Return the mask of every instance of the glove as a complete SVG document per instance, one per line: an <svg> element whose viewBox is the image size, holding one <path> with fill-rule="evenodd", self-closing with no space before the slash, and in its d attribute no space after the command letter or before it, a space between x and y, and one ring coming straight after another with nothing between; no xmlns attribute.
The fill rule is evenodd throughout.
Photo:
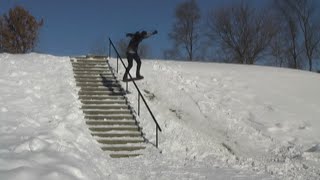
<svg viewBox="0 0 320 180"><path fill-rule="evenodd" d="M153 34L157 34L158 32L156 29L154 32L153 30Z"/></svg>

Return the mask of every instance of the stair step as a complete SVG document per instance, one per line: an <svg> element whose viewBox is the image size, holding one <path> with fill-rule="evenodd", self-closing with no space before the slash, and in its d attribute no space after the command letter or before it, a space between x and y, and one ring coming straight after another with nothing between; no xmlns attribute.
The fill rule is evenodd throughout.
<svg viewBox="0 0 320 180"><path fill-rule="evenodd" d="M107 73L108 71L110 74L111 70L109 69L101 69L95 68L97 69L83 68L74 68L73 71L76 72L87 72L85 71L92 72L99 72L97 73L103 72Z"/></svg>
<svg viewBox="0 0 320 180"><path fill-rule="evenodd" d="M123 92L123 88L121 87L109 87L101 86L99 87L81 87L80 91L120 91L122 90Z"/></svg>
<svg viewBox="0 0 320 180"><path fill-rule="evenodd" d="M102 146L101 149L105 151L135 151L145 149L145 147L143 146Z"/></svg>
<svg viewBox="0 0 320 180"><path fill-rule="evenodd" d="M116 109L108 110L100 110L93 109L89 110L83 110L84 113L88 115L93 114L102 114L100 115L107 114L131 114L131 111L128 109L120 109L114 110Z"/></svg>
<svg viewBox="0 0 320 180"><path fill-rule="evenodd" d="M81 59L77 59L75 60L71 60L72 63L102 63L106 64L106 60L93 60Z"/></svg>
<svg viewBox="0 0 320 180"><path fill-rule="evenodd" d="M91 80L95 79L100 80L111 81L115 79L115 76L112 74L110 74L102 76L98 74L99 75L86 75L88 76L82 75L76 75L74 76L76 80L80 80L84 79L84 80L88 79L86 80Z"/></svg>
<svg viewBox="0 0 320 180"><path fill-rule="evenodd" d="M106 80L102 78L75 78L76 82L96 82L111 83L115 83L119 81L112 81Z"/></svg>
<svg viewBox="0 0 320 180"><path fill-rule="evenodd" d="M110 132L111 133L103 132L94 132L90 133L94 136L99 137L141 137L142 135L142 133L138 131L135 132L135 131L131 132L120 132L122 133L116 132L118 133Z"/></svg>
<svg viewBox="0 0 320 180"><path fill-rule="evenodd" d="M105 77L110 76L114 76L114 74L110 71L111 72L103 73L89 73L91 72L87 73L79 72L74 72L74 75L75 77L80 76L96 76L101 77L101 76Z"/></svg>
<svg viewBox="0 0 320 180"><path fill-rule="evenodd" d="M93 72L99 71L97 72L104 71L108 72L112 71L108 68L101 68L95 67L97 68L82 67L73 67L73 70L76 71L95 71Z"/></svg>
<svg viewBox="0 0 320 180"><path fill-rule="evenodd" d="M99 138L97 139L96 139L99 143L104 144L126 144L141 143L145 142L143 138L128 138L124 139L108 138Z"/></svg>
<svg viewBox="0 0 320 180"><path fill-rule="evenodd" d="M112 104L108 105L84 105L83 104L82 109L127 109L129 108L128 105L115 104Z"/></svg>
<svg viewBox="0 0 320 180"><path fill-rule="evenodd" d="M81 80L83 79L77 80L79 79L75 79L76 81L76 83L81 84L91 84L106 85L111 84L109 85L115 84L119 84L120 80L119 82L118 80L114 78L111 78L107 80L101 80L103 79L97 80L93 80L87 79ZM85 82L82 82L83 81Z"/></svg>
<svg viewBox="0 0 320 180"><path fill-rule="evenodd" d="M97 100L114 99L124 99L125 97L125 93L112 93L108 94L99 94L101 95L95 94L79 94L79 99L82 100Z"/></svg>
<svg viewBox="0 0 320 180"><path fill-rule="evenodd" d="M77 59L75 60L85 60L90 61L92 60L105 61L105 62L108 61L108 57L107 56L97 55L90 55L90 54L85 56L81 56L73 57L71 60Z"/></svg>
<svg viewBox="0 0 320 180"><path fill-rule="evenodd" d="M104 55L89 54L85 56L87 57L85 58L90 59L103 60L108 61L108 57Z"/></svg>
<svg viewBox="0 0 320 180"><path fill-rule="evenodd" d="M78 75L89 76L101 76L99 75L106 76L111 76L113 75L111 71L105 71L107 72L101 71L102 72L92 71L74 71L74 76L80 76Z"/></svg>
<svg viewBox="0 0 320 180"><path fill-rule="evenodd" d="M102 96L115 95L123 95L126 93L123 91L114 91L116 92L110 91L79 91L78 94L80 96L97 96L104 95Z"/></svg>
<svg viewBox="0 0 320 180"><path fill-rule="evenodd" d="M111 94L107 95L83 95L79 96L80 100L98 100L113 99L122 99L126 98L122 95L124 94Z"/></svg>
<svg viewBox="0 0 320 180"><path fill-rule="evenodd" d="M85 61L81 61L79 62L71 62L73 66L88 66L86 65L91 66L96 66L111 67L105 62L97 62Z"/></svg>
<svg viewBox="0 0 320 180"><path fill-rule="evenodd" d="M87 70L73 70L75 75L79 75L83 74L94 75L106 74L110 74L112 72L110 71L104 70L98 71L100 70L91 70L93 71Z"/></svg>
<svg viewBox="0 0 320 180"><path fill-rule="evenodd" d="M131 111L129 109L125 109L123 110L83 110L83 112L87 115L106 115L110 114L108 115L113 114L131 114Z"/></svg>
<svg viewBox="0 0 320 180"><path fill-rule="evenodd" d="M122 95L112 95L114 94L106 96L105 95L103 96L99 96L91 95L87 96L89 95L86 96L82 95L84 96L79 96L79 99L82 100L103 100L118 99L124 99L126 98Z"/></svg>
<svg viewBox="0 0 320 180"><path fill-rule="evenodd" d="M120 86L122 85L115 85L117 84L111 85L105 85L107 86L100 85L96 86L98 85L87 84L83 84L83 85L77 87L80 87L80 91L105 91L116 90L120 91L121 90L125 90Z"/></svg>
<svg viewBox="0 0 320 180"><path fill-rule="evenodd" d="M72 57L78 60L82 60L93 61L91 60L103 61L107 62L108 61L108 57L107 56L99 55L89 55L91 54L84 56Z"/></svg>
<svg viewBox="0 0 320 180"><path fill-rule="evenodd" d="M89 61L90 60L86 61L81 60L79 61L75 62L77 61L71 61L72 64L78 65L89 63L94 64L98 63L96 64L101 64L108 65L106 61L99 61L95 62L91 60Z"/></svg>
<svg viewBox="0 0 320 180"><path fill-rule="evenodd" d="M86 124L89 125L136 125L137 123L136 121L132 120L119 120L121 121L117 120L86 120Z"/></svg>
<svg viewBox="0 0 320 180"><path fill-rule="evenodd" d="M103 131L101 132L114 131L138 131L141 129L137 126L90 126L89 129L93 132L99 132Z"/></svg>
<svg viewBox="0 0 320 180"><path fill-rule="evenodd" d="M88 87L86 86L93 87L121 87L121 85L117 83L103 82L76 82L76 85L82 87Z"/></svg>
<svg viewBox="0 0 320 180"><path fill-rule="evenodd" d="M123 120L134 119L134 116L132 114L116 115L112 114L110 115L85 115L86 120L87 119L96 120L100 120L98 119L102 120L106 119L107 121L107 119L112 120Z"/></svg>
<svg viewBox="0 0 320 180"><path fill-rule="evenodd" d="M125 91L121 90L114 91L110 90L98 91L85 91L80 89L80 92L79 90L78 95L90 95L88 96L93 95L91 96L98 95L96 96L100 95L104 95L109 96L107 95L122 94L120 95L125 94Z"/></svg>
<svg viewBox="0 0 320 180"><path fill-rule="evenodd" d="M89 104L87 105L93 104L100 105L115 104L125 104L128 102L124 99L122 100L81 100L81 103L84 104Z"/></svg>
<svg viewBox="0 0 320 180"><path fill-rule="evenodd" d="M124 153L122 154L118 153L120 154L117 153L115 154L110 154L110 157L113 158L125 158L136 157L141 155L143 154L134 154Z"/></svg>
<svg viewBox="0 0 320 180"><path fill-rule="evenodd" d="M84 62L80 63L70 62L72 63L72 67L75 68L105 68L109 69L111 68L108 64L104 62L105 63L100 63Z"/></svg>
<svg viewBox="0 0 320 180"><path fill-rule="evenodd" d="M115 78L105 79L89 79L87 78L83 79L85 78L79 79L75 78L77 84L78 83L93 83L98 84L96 83L111 84L117 84L121 81L116 80Z"/></svg>
<svg viewBox="0 0 320 180"><path fill-rule="evenodd" d="M97 75L109 75L113 73L111 69L109 70L103 70L107 72L94 72L96 71L91 72L93 71L85 72L82 70L73 70L74 74L78 75L79 74Z"/></svg>
<svg viewBox="0 0 320 180"><path fill-rule="evenodd" d="M79 80L81 81L75 80L77 86L84 87L86 86L91 87L105 87L103 88L110 87L121 87L120 82L121 81L118 81L114 79L115 80L101 81L87 81Z"/></svg>
<svg viewBox="0 0 320 180"><path fill-rule="evenodd" d="M100 79L101 81L103 80L109 82L118 82L120 81L116 80L115 76L112 74L105 75L102 77L99 75L94 75L88 74L90 75L74 75L76 81L77 80L85 80Z"/></svg>
<svg viewBox="0 0 320 180"><path fill-rule="evenodd" d="M111 91L111 92L113 91L118 92L123 91L123 88L120 86L97 86L99 87L91 86L81 86L80 89L80 91L85 92L104 92Z"/></svg>
<svg viewBox="0 0 320 180"><path fill-rule="evenodd" d="M76 73L78 74L74 74L75 80L88 79L86 80L97 79L99 78L101 82L102 81L104 80L105 81L114 82L118 82L115 76L116 75L110 74L104 74L102 78L99 74L100 73L86 73L80 74L82 73Z"/></svg>
<svg viewBox="0 0 320 180"><path fill-rule="evenodd" d="M114 76L113 75L103 76L102 77L99 75L95 76L90 76L92 77L83 76L77 76L74 78L78 81L82 81L86 80L91 81L109 81L114 82L111 80L114 80Z"/></svg>
<svg viewBox="0 0 320 180"><path fill-rule="evenodd" d="M75 74L74 76L76 79L81 78L88 78L86 79L95 78L103 78L113 80L115 76L113 75L115 74L110 73L101 75L99 74L83 74L79 73L81 74Z"/></svg>
<svg viewBox="0 0 320 180"><path fill-rule="evenodd" d="M99 90L112 90L121 89L121 90L123 89L120 84L100 84L84 83L76 83L77 86L80 87L80 91L83 88L84 91L87 87L88 88L92 90L94 88L98 89Z"/></svg>
<svg viewBox="0 0 320 180"><path fill-rule="evenodd" d="M111 94L109 95L98 96L94 95L83 95L79 98L82 100L121 100L126 99L125 96L121 95L117 95Z"/></svg>
<svg viewBox="0 0 320 180"><path fill-rule="evenodd" d="M84 91L80 90L78 93L78 95L106 95L115 94L124 95L125 93L125 91Z"/></svg>
<svg viewBox="0 0 320 180"><path fill-rule="evenodd" d="M99 91L106 90L123 90L123 89L120 84L100 84L84 83L76 83L77 86L80 87L80 90L84 90L89 89L89 91L93 91L91 90L96 89Z"/></svg>

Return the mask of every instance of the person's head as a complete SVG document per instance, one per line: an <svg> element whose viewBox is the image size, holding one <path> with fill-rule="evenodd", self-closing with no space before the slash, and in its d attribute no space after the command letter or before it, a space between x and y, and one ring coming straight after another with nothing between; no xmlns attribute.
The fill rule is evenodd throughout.
<svg viewBox="0 0 320 180"><path fill-rule="evenodd" d="M141 34L143 36L147 35L147 32L146 31L142 31Z"/></svg>

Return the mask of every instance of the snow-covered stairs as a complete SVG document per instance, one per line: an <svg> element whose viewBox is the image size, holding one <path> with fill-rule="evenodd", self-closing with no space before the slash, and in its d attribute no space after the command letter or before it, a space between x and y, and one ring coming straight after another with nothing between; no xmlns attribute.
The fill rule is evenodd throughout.
<svg viewBox="0 0 320 180"><path fill-rule="evenodd" d="M109 151L111 157L117 158L122 157L128 157L139 156L145 148L144 138L143 138L141 129L133 114L125 96L125 92L121 85L117 80L111 70L109 64L105 58L71 58L75 80L78 87L80 87L79 96L80 100L82 103L82 109L85 115L86 123L93 136L101 145L102 150Z"/></svg>

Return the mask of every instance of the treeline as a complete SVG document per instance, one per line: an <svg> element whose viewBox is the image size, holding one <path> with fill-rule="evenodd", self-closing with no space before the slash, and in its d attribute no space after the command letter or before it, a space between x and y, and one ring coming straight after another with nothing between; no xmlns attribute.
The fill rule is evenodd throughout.
<svg viewBox="0 0 320 180"><path fill-rule="evenodd" d="M178 5L175 10L175 21L169 34L169 37L172 42L172 47L164 52L165 59L186 59L192 61L197 59L214 61L219 59L219 61L246 64L256 64L260 62L282 67L288 67L292 68L314 70L313 65L315 61L319 61L320 51L320 19L318 5L316 0L277 0L271 1L263 7L257 7L250 4L251 1L243 1L231 4L227 6L213 8L202 17L201 12L196 0L188 0Z"/></svg>
<svg viewBox="0 0 320 180"><path fill-rule="evenodd" d="M38 21L26 10L22 7L18 6L17 7L10 9L8 13L0 16L0 53L3 52L11 53L15 54L20 53L26 53L32 51L35 47L38 39L39 33L39 29L43 24L43 20Z"/></svg>

